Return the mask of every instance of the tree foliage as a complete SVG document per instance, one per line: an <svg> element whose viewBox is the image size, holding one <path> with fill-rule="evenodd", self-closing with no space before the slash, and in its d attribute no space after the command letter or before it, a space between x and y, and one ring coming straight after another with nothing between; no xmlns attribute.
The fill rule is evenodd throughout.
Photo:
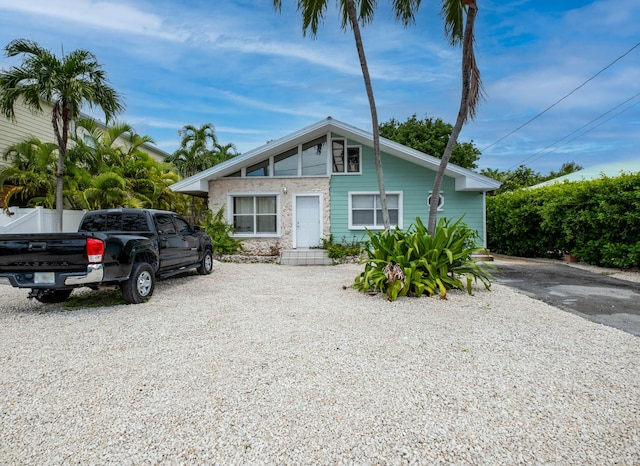
<svg viewBox="0 0 640 466"><path fill-rule="evenodd" d="M525 188L581 170L581 166L572 161L564 163L557 172L552 171L547 175L543 175L539 172L534 171L532 168L521 165L514 170L502 171L495 169L486 168L481 170L480 173L486 176L500 181L502 184L495 194L499 194L513 191L521 188Z"/></svg>
<svg viewBox="0 0 640 466"><path fill-rule="evenodd" d="M191 176L238 155L233 144L229 144L223 145L219 144L215 131L214 125L210 123L206 123L198 128L191 125L186 125L181 132L182 137L180 148L173 153L166 161L172 163L180 175L185 178Z"/></svg>
<svg viewBox="0 0 640 466"><path fill-rule="evenodd" d="M380 135L386 138L437 158L442 158L445 148L453 130L453 126L438 118L436 119L426 117L421 120L414 114L403 123L393 118L387 122L380 124ZM469 169L476 169L481 152L472 142L457 142L451 156L450 163Z"/></svg>
<svg viewBox="0 0 640 466"><path fill-rule="evenodd" d="M85 50L76 50L59 58L33 41L22 39L14 39L5 48L5 56L10 57L22 55L22 63L20 67L11 67L8 71L0 71L0 112L7 118L15 119L14 107L20 98L32 111L43 112L42 103L47 102L53 106L51 119L58 146L56 173L56 214L58 231L62 231L62 222L64 195L64 173L71 122L77 119L84 104L99 107L104 112L107 122L124 108L117 92L108 85L106 74L92 53Z"/></svg>
<svg viewBox="0 0 640 466"><path fill-rule="evenodd" d="M556 257L565 252L576 256L579 260L596 265L626 268L640 266L640 173L623 175L614 178L602 177L597 180L559 183L535 189L514 191L487 198L487 220L488 246L495 252L524 257Z"/></svg>

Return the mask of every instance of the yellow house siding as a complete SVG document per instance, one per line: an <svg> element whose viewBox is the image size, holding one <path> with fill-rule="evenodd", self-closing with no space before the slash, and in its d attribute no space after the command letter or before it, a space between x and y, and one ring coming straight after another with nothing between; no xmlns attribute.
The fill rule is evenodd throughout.
<svg viewBox="0 0 640 466"><path fill-rule="evenodd" d="M56 142L51 121L51 106L43 104L43 112L39 113L33 113L25 106L19 103L14 107L15 115L15 122L0 115L0 154L4 155L8 148L12 145L23 141L31 137L36 137L42 141L47 142ZM0 157L0 162L4 162L4 157Z"/></svg>

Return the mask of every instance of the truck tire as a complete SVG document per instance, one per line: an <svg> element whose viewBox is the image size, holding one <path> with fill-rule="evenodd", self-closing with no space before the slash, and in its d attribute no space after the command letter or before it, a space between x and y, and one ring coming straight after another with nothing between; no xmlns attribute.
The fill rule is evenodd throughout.
<svg viewBox="0 0 640 466"><path fill-rule="evenodd" d="M134 304L138 304L143 302L153 294L155 283L155 276L153 268L149 263L143 262L138 262L133 265L131 274L128 280L122 283L121 288L123 298L127 303Z"/></svg>
<svg viewBox="0 0 640 466"><path fill-rule="evenodd" d="M35 296L36 300L42 303L49 304L57 303L61 303L67 300L72 292L72 289L58 290L46 289L48 290L41 290L44 292L40 293L40 292Z"/></svg>
<svg viewBox="0 0 640 466"><path fill-rule="evenodd" d="M207 249L204 253L199 267L197 268L197 272L201 275L207 275L211 273L213 269L213 256L211 250Z"/></svg>

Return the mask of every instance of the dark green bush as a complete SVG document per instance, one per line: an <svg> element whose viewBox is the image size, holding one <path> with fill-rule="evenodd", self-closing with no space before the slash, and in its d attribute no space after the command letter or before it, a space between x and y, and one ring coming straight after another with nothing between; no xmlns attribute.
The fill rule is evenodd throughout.
<svg viewBox="0 0 640 466"><path fill-rule="evenodd" d="M354 288L362 292L379 291L387 294L389 300L394 301L399 296L420 296L425 293L431 296L438 292L444 298L449 289L465 289L462 277L466 282L466 289L471 295L473 279L479 279L489 290L491 275L486 270L472 260L471 255L478 250L476 246L477 233L469 228L459 220L453 224L444 218L439 221L434 236L430 235L421 220L417 218L416 223L405 232L399 229L383 231L375 234L367 231L370 241L366 251L365 270L355 278Z"/></svg>
<svg viewBox="0 0 640 466"><path fill-rule="evenodd" d="M604 177L594 180L553 185L536 189L520 190L487 198L487 220L488 246L492 251L509 255L529 257L543 257L556 256L564 252L572 254L582 261L596 265L626 268L640 266L640 254L637 249L640 236L640 174L627 174L612 178Z"/></svg>
<svg viewBox="0 0 640 466"><path fill-rule="evenodd" d="M329 238L323 238L321 248L327 250L328 257L334 259L339 259L350 256L358 256L363 248L363 244L354 238L351 242L347 242L345 238L339 243L334 242L333 235L330 235Z"/></svg>
<svg viewBox="0 0 640 466"><path fill-rule="evenodd" d="M223 218L224 212L224 207L221 207L214 216L210 210L206 211L204 220L201 223L201 227L208 233L212 240L214 253L219 255L232 254L242 250L242 242L230 236L234 233L233 226L224 222Z"/></svg>

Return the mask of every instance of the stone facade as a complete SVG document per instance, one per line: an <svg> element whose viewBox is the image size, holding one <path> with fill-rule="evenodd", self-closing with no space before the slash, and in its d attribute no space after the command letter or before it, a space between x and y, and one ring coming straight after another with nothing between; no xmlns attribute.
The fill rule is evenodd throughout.
<svg viewBox="0 0 640 466"><path fill-rule="evenodd" d="M241 238L245 254L262 255L277 255L281 250L294 248L293 225L294 216L293 205L295 194L321 194L322 238L328 238L330 234L330 204L329 177L279 178L268 177L262 178L255 178L225 178L209 182L209 208L216 213L221 207L225 207L225 217L227 222L231 223L228 216L228 196L235 193L239 194L260 193L273 193L279 196L280 215L279 220L280 236L275 238L271 237Z"/></svg>

